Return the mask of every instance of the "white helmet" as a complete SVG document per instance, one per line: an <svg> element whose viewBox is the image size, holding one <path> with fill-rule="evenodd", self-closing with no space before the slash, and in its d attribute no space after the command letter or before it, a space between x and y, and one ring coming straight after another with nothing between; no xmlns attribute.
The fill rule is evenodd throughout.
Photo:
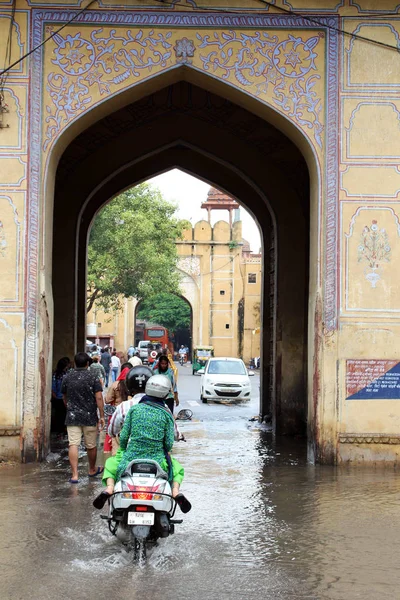
<svg viewBox="0 0 400 600"><path fill-rule="evenodd" d="M146 384L145 391L146 395L164 399L167 397L171 390L171 382L169 378L164 375L159 374L151 376Z"/></svg>

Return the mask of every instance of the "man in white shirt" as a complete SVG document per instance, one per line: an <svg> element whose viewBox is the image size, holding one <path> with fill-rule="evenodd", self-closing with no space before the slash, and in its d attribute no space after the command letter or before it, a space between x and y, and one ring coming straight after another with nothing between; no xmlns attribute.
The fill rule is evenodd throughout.
<svg viewBox="0 0 400 600"><path fill-rule="evenodd" d="M133 367L142 365L142 361L139 356L139 354L140 353L136 352L135 353L128 361Z"/></svg>
<svg viewBox="0 0 400 600"><path fill-rule="evenodd" d="M121 364L120 360L117 355L115 350L113 352L111 358L111 364L112 380L113 384L117 379L120 370Z"/></svg>

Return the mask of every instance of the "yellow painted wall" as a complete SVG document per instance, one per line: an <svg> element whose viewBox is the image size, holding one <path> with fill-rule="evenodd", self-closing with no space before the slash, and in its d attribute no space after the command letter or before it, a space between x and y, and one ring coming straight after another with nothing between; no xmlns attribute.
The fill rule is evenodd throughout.
<svg viewBox="0 0 400 600"><path fill-rule="evenodd" d="M400 298L397 270L399 247L400 184L399 157L400 75L398 45L400 26L397 0L346 0L307 0L277 1L276 8L261 7L255 0L223 0L218 4L242 15L283 17L280 8L315 18L342 17L335 23L349 33L369 37L394 47L386 48L344 35L338 37L335 71L339 76L336 92L339 120L337 132L337 204L330 218L338 225L338 273L337 317L332 327L321 318L328 299L324 289L326 256L325 249L330 242L326 218L326 130L329 116L326 100L326 29L294 26L293 18L286 26L242 26L239 18L235 26L209 26L206 18L201 26L172 26L178 9L190 14L192 7L182 0L172 7L149 1L126 3L123 10L137 12L147 6L173 16L169 25L118 25L121 1L103 0L98 12L115 11L115 23L73 23L45 44L43 51L11 69L3 94L7 105L0 136L0 349L8 373L13 373L0 395L0 453L24 451L26 459L42 455L46 442L37 423L44 419L41 406L49 396L53 304L51 283L53 187L57 160L70 139L99 117L134 98L133 86L146 80L150 88L155 77L181 67L229 84L229 89L243 92L242 104L269 118L295 141L306 156L311 172L311 228L309 342L309 407L321 448L332 447L337 460L362 459L364 450L368 460L397 460L400 439L398 435L399 399L348 400L349 360L400 360L399 322ZM63 22L55 12L38 35L31 8L63 8L64 18L73 7L81 7L80 0L17 0L11 60L19 58ZM224 242L224 225L214 231L216 245L198 250L201 264L212 273L202 276L201 298L210 303L213 273L232 252ZM244 50L248 61L253 61L266 35L275 41L275 57L260 70L244 70L239 77L233 66L239 51ZM224 353L234 353L233 344L215 324L206 319L197 325L202 342L212 335ZM136 47L156 64L126 70L117 59ZM4 56L11 13L9 0L0 0L0 56ZM310 122L304 123L296 108L296 98L316 101L317 109L309 114ZM101 62L92 40L108 39L117 31L113 52L109 51ZM375 230L380 236L378 255L369 258L360 248L372 242ZM281 106L273 88L283 69L287 71L281 88L289 104ZM307 61L307 72L296 88L286 69L298 75L299 61ZM221 277L234 278L233 303L240 297L240 272L235 266L233 273ZM214 302L215 309L235 328L235 316L220 302ZM297 59L293 41L288 43L289 35L302 38ZM374 435L388 435L393 442L371 442ZM212 239L206 225L200 225L200 232L206 242ZM200 45L217 54L208 63ZM201 6L215 9L215 2L204 0ZM42 80L36 60L43 55ZM350 441L352 432L363 442ZM40 113L29 112L40 103ZM309 55L316 51L313 67ZM306 95L301 85L311 85ZM31 79L28 67L35 65ZM313 372L313 364L318 364L318 374ZM118 99L107 105L113 95ZM33 120L42 125L38 131Z"/></svg>

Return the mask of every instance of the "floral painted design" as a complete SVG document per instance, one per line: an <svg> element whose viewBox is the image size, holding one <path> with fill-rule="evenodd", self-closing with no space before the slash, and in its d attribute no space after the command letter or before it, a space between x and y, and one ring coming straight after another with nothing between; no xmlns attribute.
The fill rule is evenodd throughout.
<svg viewBox="0 0 400 600"><path fill-rule="evenodd" d="M88 73L85 78L89 85L89 87L95 84L97 84L99 89L100 94L108 93L110 92L110 88L108 84L100 81L102 80L103 74L101 73L96 69L91 69Z"/></svg>
<svg viewBox="0 0 400 600"><path fill-rule="evenodd" d="M155 66L165 67L172 54L172 45L168 40L172 36L171 32L155 34L151 29L146 36L141 29L135 35L131 30L123 31L112 29L106 32L102 29L97 29L90 32L90 40L83 38L81 33L64 37L58 33L52 38L56 41L55 57L52 61L62 71L49 73L46 86L53 104L46 106L47 115L45 121L47 125L44 144L44 151L67 123L84 111L93 100L90 87L96 86L101 95L112 93L127 79L132 76L138 78L144 72L149 75ZM190 47L186 45L186 55L190 56Z"/></svg>
<svg viewBox="0 0 400 600"><path fill-rule="evenodd" d="M214 33L213 37L197 33L196 37L200 42L199 49L209 51L200 55L205 70L220 74L221 79L228 79L233 75L239 84L245 87L255 86L256 94L261 97L269 92L269 87L273 86L273 102L285 113L300 125L312 131L316 142L322 149L322 134L324 127L320 120L320 114L322 110L322 103L315 90L315 86L320 77L316 72L315 60L318 54L314 51L320 41L322 34L305 39L289 35L287 39L280 42L278 36L258 31L253 35L231 31L227 33Z"/></svg>
<svg viewBox="0 0 400 600"><path fill-rule="evenodd" d="M313 50L317 45L319 41L319 36L314 36L305 41L300 37L295 37L289 34L288 38L276 46L273 52L273 63L277 71L286 77L297 78L305 75L312 70L316 70L314 59L318 56Z"/></svg>
<svg viewBox="0 0 400 600"><path fill-rule="evenodd" d="M56 58L51 61L58 66L66 73L73 75L81 75L89 70L93 64L95 59L95 53L93 44L82 38L80 32L74 36L67 35L65 39L59 34L55 34L54 38L57 43L55 54Z"/></svg>
<svg viewBox="0 0 400 600"><path fill-rule="evenodd" d="M358 248L358 262L366 262L368 265L365 272L366 279L371 283L371 287L375 288L381 277L379 271L382 263L391 261L391 248L386 230L383 228L380 229L376 220L373 220L370 226L365 225L362 232L361 237L360 244Z"/></svg>
<svg viewBox="0 0 400 600"><path fill-rule="evenodd" d="M195 48L193 41L189 39L185 37L177 41L174 47L175 55L176 53L177 62L188 64L192 62L191 58L194 56Z"/></svg>
<svg viewBox="0 0 400 600"><path fill-rule="evenodd" d="M319 147L323 147L322 101L317 91L317 85L321 77L315 64L318 46L323 36L321 32L316 35L305 33L301 36L288 35L283 39L266 31L245 32L233 31L215 31L213 35L199 32L190 37L182 37L172 44L172 31L137 30L133 29L107 29L102 28L70 34L57 33L53 38L56 46L52 52L52 63L58 67L57 71L49 73L46 86L52 101L46 107L47 112L44 150L48 150L49 145L63 128L95 101L93 94L97 90L101 95L112 94L125 85L126 81L151 76L153 71L171 67L175 64L191 65L196 55L196 67L212 73L223 80L236 80L240 86L260 97L266 96L289 118L309 133Z"/></svg>

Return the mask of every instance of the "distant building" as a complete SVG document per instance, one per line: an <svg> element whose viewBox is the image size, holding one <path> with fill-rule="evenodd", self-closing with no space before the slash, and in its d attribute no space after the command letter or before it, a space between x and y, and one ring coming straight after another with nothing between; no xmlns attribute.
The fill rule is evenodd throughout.
<svg viewBox="0 0 400 600"><path fill-rule="evenodd" d="M208 211L208 219L200 221L184 232L182 240L177 241L177 249L179 257L178 266L182 276L181 291L183 296L191 305L192 315L191 348L201 345L212 345L217 356L240 356L247 362L253 357L260 356L260 306L262 267L262 255L251 253L249 242L243 239L239 205L234 199L214 188L210 188L207 199L201 206ZM113 316L97 311L95 317L93 311L88 316L88 324L97 323L96 335L88 338L92 341L112 340L112 345L118 349L125 349L137 341L141 322L135 320L137 301L127 299L122 310ZM211 213L215 210L229 211L229 222L220 220L211 226Z"/></svg>

